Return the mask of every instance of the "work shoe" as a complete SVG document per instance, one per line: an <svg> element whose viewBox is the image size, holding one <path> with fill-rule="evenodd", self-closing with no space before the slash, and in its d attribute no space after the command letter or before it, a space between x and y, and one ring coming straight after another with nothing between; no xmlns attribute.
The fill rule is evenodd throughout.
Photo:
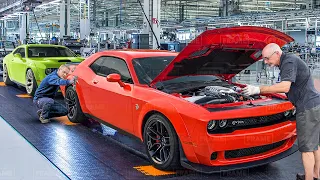
<svg viewBox="0 0 320 180"><path fill-rule="evenodd" d="M42 122L40 123L46 124L44 123L49 123L51 121L49 119L45 119L41 116L40 115L39 120Z"/></svg>
<svg viewBox="0 0 320 180"><path fill-rule="evenodd" d="M42 111L40 108L37 112L38 117L40 118Z"/></svg>
<svg viewBox="0 0 320 180"><path fill-rule="evenodd" d="M297 174L297 176L296 180L305 180L305 175L303 174ZM314 178L314 180L320 180L319 178Z"/></svg>

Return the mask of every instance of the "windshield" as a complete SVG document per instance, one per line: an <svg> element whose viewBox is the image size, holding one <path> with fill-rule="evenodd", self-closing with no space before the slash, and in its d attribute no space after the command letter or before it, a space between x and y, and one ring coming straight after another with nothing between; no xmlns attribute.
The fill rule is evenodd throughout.
<svg viewBox="0 0 320 180"><path fill-rule="evenodd" d="M164 70L170 63L175 57L176 56L166 56L160 57L162 56L158 57L154 57L140 58L133 59L133 61L132 62L136 73L140 84L148 84Z"/></svg>
<svg viewBox="0 0 320 180"><path fill-rule="evenodd" d="M67 48L61 47L29 47L28 50L28 57L63 57L74 57L76 56L72 51Z"/></svg>

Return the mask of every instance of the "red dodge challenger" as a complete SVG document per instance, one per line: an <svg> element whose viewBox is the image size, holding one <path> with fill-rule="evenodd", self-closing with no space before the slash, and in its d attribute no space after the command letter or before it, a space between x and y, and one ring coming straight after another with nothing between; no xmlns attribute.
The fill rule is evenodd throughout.
<svg viewBox="0 0 320 180"><path fill-rule="evenodd" d="M295 143L296 137L295 107L281 94L265 94L247 97L240 92L245 85L233 83L232 79L235 75L260 59L262 50L265 45L272 42L282 46L292 41L292 38L276 30L258 27L236 27L210 30L204 32L195 39L179 53L156 50L113 50L96 53L78 65L72 75L77 77L76 83L68 87L61 87L69 112L68 117L71 122L82 122L89 118L95 119L112 127L137 137L144 143L149 159L156 168L164 170L170 170L182 167L206 173L210 173L264 165L283 158L297 151Z"/></svg>

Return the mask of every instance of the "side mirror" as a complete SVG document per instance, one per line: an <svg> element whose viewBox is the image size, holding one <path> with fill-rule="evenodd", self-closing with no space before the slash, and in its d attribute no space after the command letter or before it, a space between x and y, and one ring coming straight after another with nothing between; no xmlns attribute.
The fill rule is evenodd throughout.
<svg viewBox="0 0 320 180"><path fill-rule="evenodd" d="M20 59L22 59L22 57L20 53L16 53L15 55L14 53L14 57Z"/></svg>
<svg viewBox="0 0 320 180"><path fill-rule="evenodd" d="M121 87L124 87L125 85L121 80L121 75L117 74L109 74L107 77L107 81L110 82L118 82Z"/></svg>

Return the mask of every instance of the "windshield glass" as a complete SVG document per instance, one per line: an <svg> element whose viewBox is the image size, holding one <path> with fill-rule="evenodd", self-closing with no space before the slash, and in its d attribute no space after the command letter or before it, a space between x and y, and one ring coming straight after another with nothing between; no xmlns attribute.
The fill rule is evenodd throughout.
<svg viewBox="0 0 320 180"><path fill-rule="evenodd" d="M72 51L67 48L61 47L29 47L28 50L28 57L74 57L76 56Z"/></svg>
<svg viewBox="0 0 320 180"><path fill-rule="evenodd" d="M212 75L198 75L196 76L184 76L176 78L171 80L163 81L162 83L167 84L171 84L188 83L203 83L218 82L222 82L222 79L220 77Z"/></svg>
<svg viewBox="0 0 320 180"><path fill-rule="evenodd" d="M176 56L164 56L162 57L155 57L139 58L133 59L133 61L132 62L140 84L148 84L164 70L175 57Z"/></svg>
<svg viewBox="0 0 320 180"><path fill-rule="evenodd" d="M156 87L160 87L170 91L171 90L185 89L189 89L207 86L214 85L219 85L227 83L226 81L221 78L217 76L211 75L197 75L195 76L187 76L177 77L177 78L156 83Z"/></svg>

